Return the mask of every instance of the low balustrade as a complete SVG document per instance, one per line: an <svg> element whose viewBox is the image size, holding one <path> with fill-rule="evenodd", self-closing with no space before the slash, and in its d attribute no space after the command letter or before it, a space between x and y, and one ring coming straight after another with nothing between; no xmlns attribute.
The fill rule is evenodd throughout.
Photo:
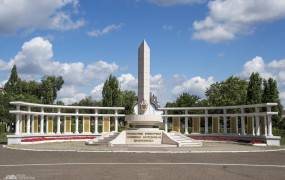
<svg viewBox="0 0 285 180"><path fill-rule="evenodd" d="M239 141L241 138L251 138L250 141L260 140L269 145L278 145L281 137L272 135L272 117L279 114L273 107L277 107L277 103L266 103L263 104L231 106L211 107L168 107L158 109L163 112L162 116L164 123L162 127L167 132L171 131L183 133L198 138L206 140L206 137L211 136L210 139L214 136L220 138L224 136L238 138ZM10 114L15 114L16 118L15 135L8 135L8 143L12 144L16 144L24 142L30 142L33 137L41 138L52 137L51 139L59 136L64 137L68 136L75 139L80 138L82 139L87 138L91 139L97 136L101 136L103 133L118 132L119 126L119 117L123 121L126 116L122 113L125 107L103 107L81 106L50 105L30 103L17 101L10 103L17 108L14 110L10 110Z"/></svg>
<svg viewBox="0 0 285 180"><path fill-rule="evenodd" d="M16 120L15 135L34 135L39 134L43 135L47 134L51 135L53 134L57 135L64 134L62 135L82 134L87 135L94 134L98 134L111 131L118 132L118 128L119 124L118 119L126 115L120 113L125 107L102 107L80 106L49 105L45 104L39 104L16 101L9 104L16 106L16 110L10 110L10 113L16 115Z"/></svg>
<svg viewBox="0 0 285 180"><path fill-rule="evenodd" d="M272 116L278 115L278 112L272 111L273 107L277 106L277 103L267 103L263 104L246 105L232 106L210 107L172 107L160 108L161 112L163 110L164 126L166 132L171 131L181 132L187 134L189 133L189 129L191 130L191 134L222 134L237 135L266 136L270 137L273 136L272 131ZM189 128L189 123L191 125ZM181 130L184 129L184 132Z"/></svg>

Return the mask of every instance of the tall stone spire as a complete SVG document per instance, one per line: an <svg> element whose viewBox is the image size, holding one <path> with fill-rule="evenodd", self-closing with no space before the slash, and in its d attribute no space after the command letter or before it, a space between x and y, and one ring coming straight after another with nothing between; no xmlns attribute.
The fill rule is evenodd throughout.
<svg viewBox="0 0 285 180"><path fill-rule="evenodd" d="M143 41L139 47L138 52L138 114L143 114L147 113L148 109L150 105L150 49L146 41L144 39Z"/></svg>

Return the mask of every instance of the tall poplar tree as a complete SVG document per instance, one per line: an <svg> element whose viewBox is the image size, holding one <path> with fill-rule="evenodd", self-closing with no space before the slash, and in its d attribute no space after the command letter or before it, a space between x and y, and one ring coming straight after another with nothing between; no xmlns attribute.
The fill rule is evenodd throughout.
<svg viewBox="0 0 285 180"><path fill-rule="evenodd" d="M21 92L21 80L18 76L16 65L13 65L9 79L5 85L4 88L5 92L11 94L20 94Z"/></svg>
<svg viewBox="0 0 285 180"><path fill-rule="evenodd" d="M282 124L281 119L282 121L283 106L282 108L281 102L279 97L279 93L277 83L277 81L272 78L269 78L268 81L268 89L269 93L265 95L267 96L267 102L274 102L278 104L277 107L273 107L272 111L278 111L278 116L273 116L272 120L273 122L273 126L279 126Z"/></svg>
<svg viewBox="0 0 285 180"><path fill-rule="evenodd" d="M250 77L249 84L248 82L247 94L246 103L249 104L258 104L262 102L262 79L259 74L260 73L252 73Z"/></svg>
<svg viewBox="0 0 285 180"><path fill-rule="evenodd" d="M112 107L117 106L121 106L121 92L119 87L119 83L116 77L111 75L110 75L106 81L105 81L102 92L102 96L103 100L102 99L103 106L107 106Z"/></svg>

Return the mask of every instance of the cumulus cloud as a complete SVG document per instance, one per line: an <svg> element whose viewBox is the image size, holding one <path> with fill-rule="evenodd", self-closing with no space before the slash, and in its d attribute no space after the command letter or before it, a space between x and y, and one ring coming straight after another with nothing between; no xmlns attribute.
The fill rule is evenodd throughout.
<svg viewBox="0 0 285 180"><path fill-rule="evenodd" d="M71 104L77 102L86 97L86 94L84 93L78 92L78 91L75 87L74 85L67 85L69 86L64 85L62 89L58 92L58 100L62 101L66 104Z"/></svg>
<svg viewBox="0 0 285 180"><path fill-rule="evenodd" d="M267 78L271 77L277 80L278 86L280 93L280 97L283 105L285 105L285 67L284 69L285 62L284 64L285 60L284 59L280 60L277 60L269 61L267 64L262 57L258 56L257 56L251 60L248 61L244 64L242 72L241 71L240 76L246 79L248 79L248 78L252 72L257 72L261 74L261 76L267 79Z"/></svg>
<svg viewBox="0 0 285 180"><path fill-rule="evenodd" d="M195 76L190 79L188 79L182 82L183 83L179 83L172 89L172 93L177 96L178 95L184 92L187 92L191 94L197 95L203 98L205 96L205 92L208 87L213 83L214 83L214 78L211 76L206 79L203 78L199 76Z"/></svg>
<svg viewBox="0 0 285 180"><path fill-rule="evenodd" d="M118 77L118 80L122 89L125 90L131 90L136 92L137 91L138 81L132 74L128 73L127 74L123 74Z"/></svg>
<svg viewBox="0 0 285 180"><path fill-rule="evenodd" d="M247 78L251 75L252 72L258 72L265 78L274 77L274 75L268 71L267 66L264 62L263 58L259 56L257 56L251 60L246 62L243 67L241 74L242 77Z"/></svg>
<svg viewBox="0 0 285 180"><path fill-rule="evenodd" d="M193 26L195 31L193 35L194 39L204 40L210 42L219 42L234 39L238 35L252 33L255 25L264 22L268 22L280 19L285 17L285 1L281 0L245 0L247 1L239 0L212 0L214 1L209 1L208 6L209 12L207 17L203 20L198 21L194 21Z"/></svg>
<svg viewBox="0 0 285 180"><path fill-rule="evenodd" d="M94 99L98 100L102 99L102 92L104 84L105 83L100 83L102 84L97 85L92 89L91 94Z"/></svg>
<svg viewBox="0 0 285 180"><path fill-rule="evenodd" d="M35 37L29 41L25 42L22 47L21 51L19 51L15 57L5 64L2 60L2 66L10 67L14 64L16 64L19 72L25 79L38 78L43 75L58 75L63 76L66 84L81 84L85 83L94 79L101 80L106 78L110 74L114 72L118 69L118 65L114 63L110 63L100 60L92 64L84 64L80 62L62 63L53 59L53 52L52 45L50 41L41 37Z"/></svg>
<svg viewBox="0 0 285 180"><path fill-rule="evenodd" d="M123 24L121 23L119 24L112 24L107 26L102 29L95 29L91 31L87 32L88 35L92 37L99 37L110 33L114 31L116 31L122 28Z"/></svg>
<svg viewBox="0 0 285 180"><path fill-rule="evenodd" d="M0 33L4 34L9 33L13 33L22 30L46 29L65 30L76 29L84 25L85 21L81 18L77 18L73 17L72 13L68 13L63 9L69 8L73 9L75 12L79 4L77 0L51 0L47 1L37 0L4 0L0 0Z"/></svg>
<svg viewBox="0 0 285 180"><path fill-rule="evenodd" d="M109 74L113 73L119 69L118 65L114 63L109 63L105 61L101 60L95 62L91 64L85 64L81 62L62 62L54 60L53 56L53 52L52 45L50 41L41 37L35 37L29 41L25 42L22 47L20 51L9 61L0 60L0 70L8 72L11 68L13 64L17 64L17 69L19 73L23 79L35 79L39 80L42 76L47 75L51 75L62 76L65 82L62 90L59 95L59 99L69 103L79 99L86 96L85 94L77 91L76 87L80 87L88 84L95 80L100 82L108 77Z"/></svg>
<svg viewBox="0 0 285 180"><path fill-rule="evenodd" d="M148 0L149 2L154 3L161 6L166 6L181 5L188 5L196 3L201 3L207 1L205 0Z"/></svg>

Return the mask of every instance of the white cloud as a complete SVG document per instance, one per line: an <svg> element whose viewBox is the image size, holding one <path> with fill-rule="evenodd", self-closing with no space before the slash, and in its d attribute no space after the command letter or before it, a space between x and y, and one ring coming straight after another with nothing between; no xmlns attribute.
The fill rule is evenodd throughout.
<svg viewBox="0 0 285 180"><path fill-rule="evenodd" d="M121 74L118 78L118 80L122 89L125 90L131 90L136 92L137 91L138 81L132 74L128 73L126 74Z"/></svg>
<svg viewBox="0 0 285 180"><path fill-rule="evenodd" d="M205 96L205 92L208 87L213 83L214 83L214 78L211 76L206 79L203 78L199 76L195 76L190 79L188 79L181 83L176 84L176 86L172 89L172 93L176 96L184 92L187 92L192 94L197 95L203 98Z"/></svg>
<svg viewBox="0 0 285 180"><path fill-rule="evenodd" d="M87 32L88 35L92 37L99 37L105 35L114 31L116 31L122 28L123 24L121 23L119 24L112 24L107 26L102 29L95 29L91 31Z"/></svg>
<svg viewBox="0 0 285 180"><path fill-rule="evenodd" d="M149 2L154 3L158 5L165 6L180 5L187 5L197 3L201 3L206 1L204 0L148 0Z"/></svg>
<svg viewBox="0 0 285 180"><path fill-rule="evenodd" d="M91 94L94 99L98 100L102 99L102 92L104 84L105 83L102 83L96 86L92 89Z"/></svg>
<svg viewBox="0 0 285 180"><path fill-rule="evenodd" d="M281 100L283 105L285 105L285 68L283 68L284 66L284 59L282 60L274 60L267 63L265 63L262 57L257 56L251 60L247 61L244 65L242 72L241 71L240 76L246 79L248 79L250 75L252 72L256 72L260 73L261 76L267 79L267 78L271 77L277 80Z"/></svg>
<svg viewBox="0 0 285 180"><path fill-rule="evenodd" d="M270 66L268 67L279 69L285 69L285 59L281 60L274 60L268 64Z"/></svg>
<svg viewBox="0 0 285 180"><path fill-rule="evenodd" d="M203 20L199 21L194 21L193 25L194 31L193 38L207 41L212 42L219 42L234 39L237 35L244 34L252 33L255 25L264 22L268 22L280 19L285 17L285 1L283 0L243 0L213 0L208 3L209 12L207 17Z"/></svg>
<svg viewBox="0 0 285 180"><path fill-rule="evenodd" d="M86 76L92 79L92 77L94 77L98 80L104 80L112 73L118 70L119 68L119 66L117 64L113 63L109 63L105 61L99 60L93 64L89 64L87 67L86 72L87 73Z"/></svg>
<svg viewBox="0 0 285 180"><path fill-rule="evenodd" d="M67 13L64 9L69 8L73 9L75 12L79 4L77 0L47 0L49 1L41 0L0 0L0 33L12 33L16 32L20 30L48 29L64 30L75 29L80 27L84 25L84 19L76 19L71 16L73 15Z"/></svg>
<svg viewBox="0 0 285 180"><path fill-rule="evenodd" d="M0 87L4 87L4 86L8 80L4 80L0 82Z"/></svg>
<svg viewBox="0 0 285 180"><path fill-rule="evenodd" d="M76 21L73 21L70 16L63 12L59 12L61 13L57 13L51 20L49 26L50 29L60 30L63 31L77 29L83 26L84 26L85 22L83 19L80 19Z"/></svg>
<svg viewBox="0 0 285 180"><path fill-rule="evenodd" d="M64 85L62 89L58 92L58 100L62 101L66 104L71 104L77 102L86 97L86 94L85 93L81 93L77 91L75 87L72 85Z"/></svg>
<svg viewBox="0 0 285 180"><path fill-rule="evenodd" d="M245 78L248 78L251 74L253 72L258 72L265 78L274 77L274 75L270 73L267 69L267 65L264 62L263 58L259 56L257 56L251 60L246 62L243 67L243 71L241 72L241 76Z"/></svg>
<svg viewBox="0 0 285 180"><path fill-rule="evenodd" d="M17 69L22 79L34 79L39 80L42 76L47 75L53 75L62 76L65 82L63 88L59 95L59 99L67 103L73 102L86 96L85 94L77 91L77 87L85 87L91 84L95 79L97 83L106 79L109 75L109 74L113 73L119 69L118 65L114 63L109 63L105 61L101 60L95 62L91 64L85 64L81 62L76 62L64 63L57 61L53 59L53 53L52 44L47 40L41 37L35 37L29 41L25 42L22 47L20 51L10 61L6 62L2 60L0 62L0 70L8 72L11 68L13 64L17 64Z"/></svg>
<svg viewBox="0 0 285 180"><path fill-rule="evenodd" d="M88 82L94 79L101 80L106 78L110 74L116 71L119 67L114 63L110 63L100 60L92 64L88 64L86 65L81 62L63 63L53 60L53 53L52 44L47 40L41 37L35 37L29 41L25 42L22 47L21 51L19 51L15 57L6 64L2 62L2 66L8 66L11 68L12 64L16 64L19 72L25 79L38 78L44 75L58 75L63 76L66 84L83 84Z"/></svg>

